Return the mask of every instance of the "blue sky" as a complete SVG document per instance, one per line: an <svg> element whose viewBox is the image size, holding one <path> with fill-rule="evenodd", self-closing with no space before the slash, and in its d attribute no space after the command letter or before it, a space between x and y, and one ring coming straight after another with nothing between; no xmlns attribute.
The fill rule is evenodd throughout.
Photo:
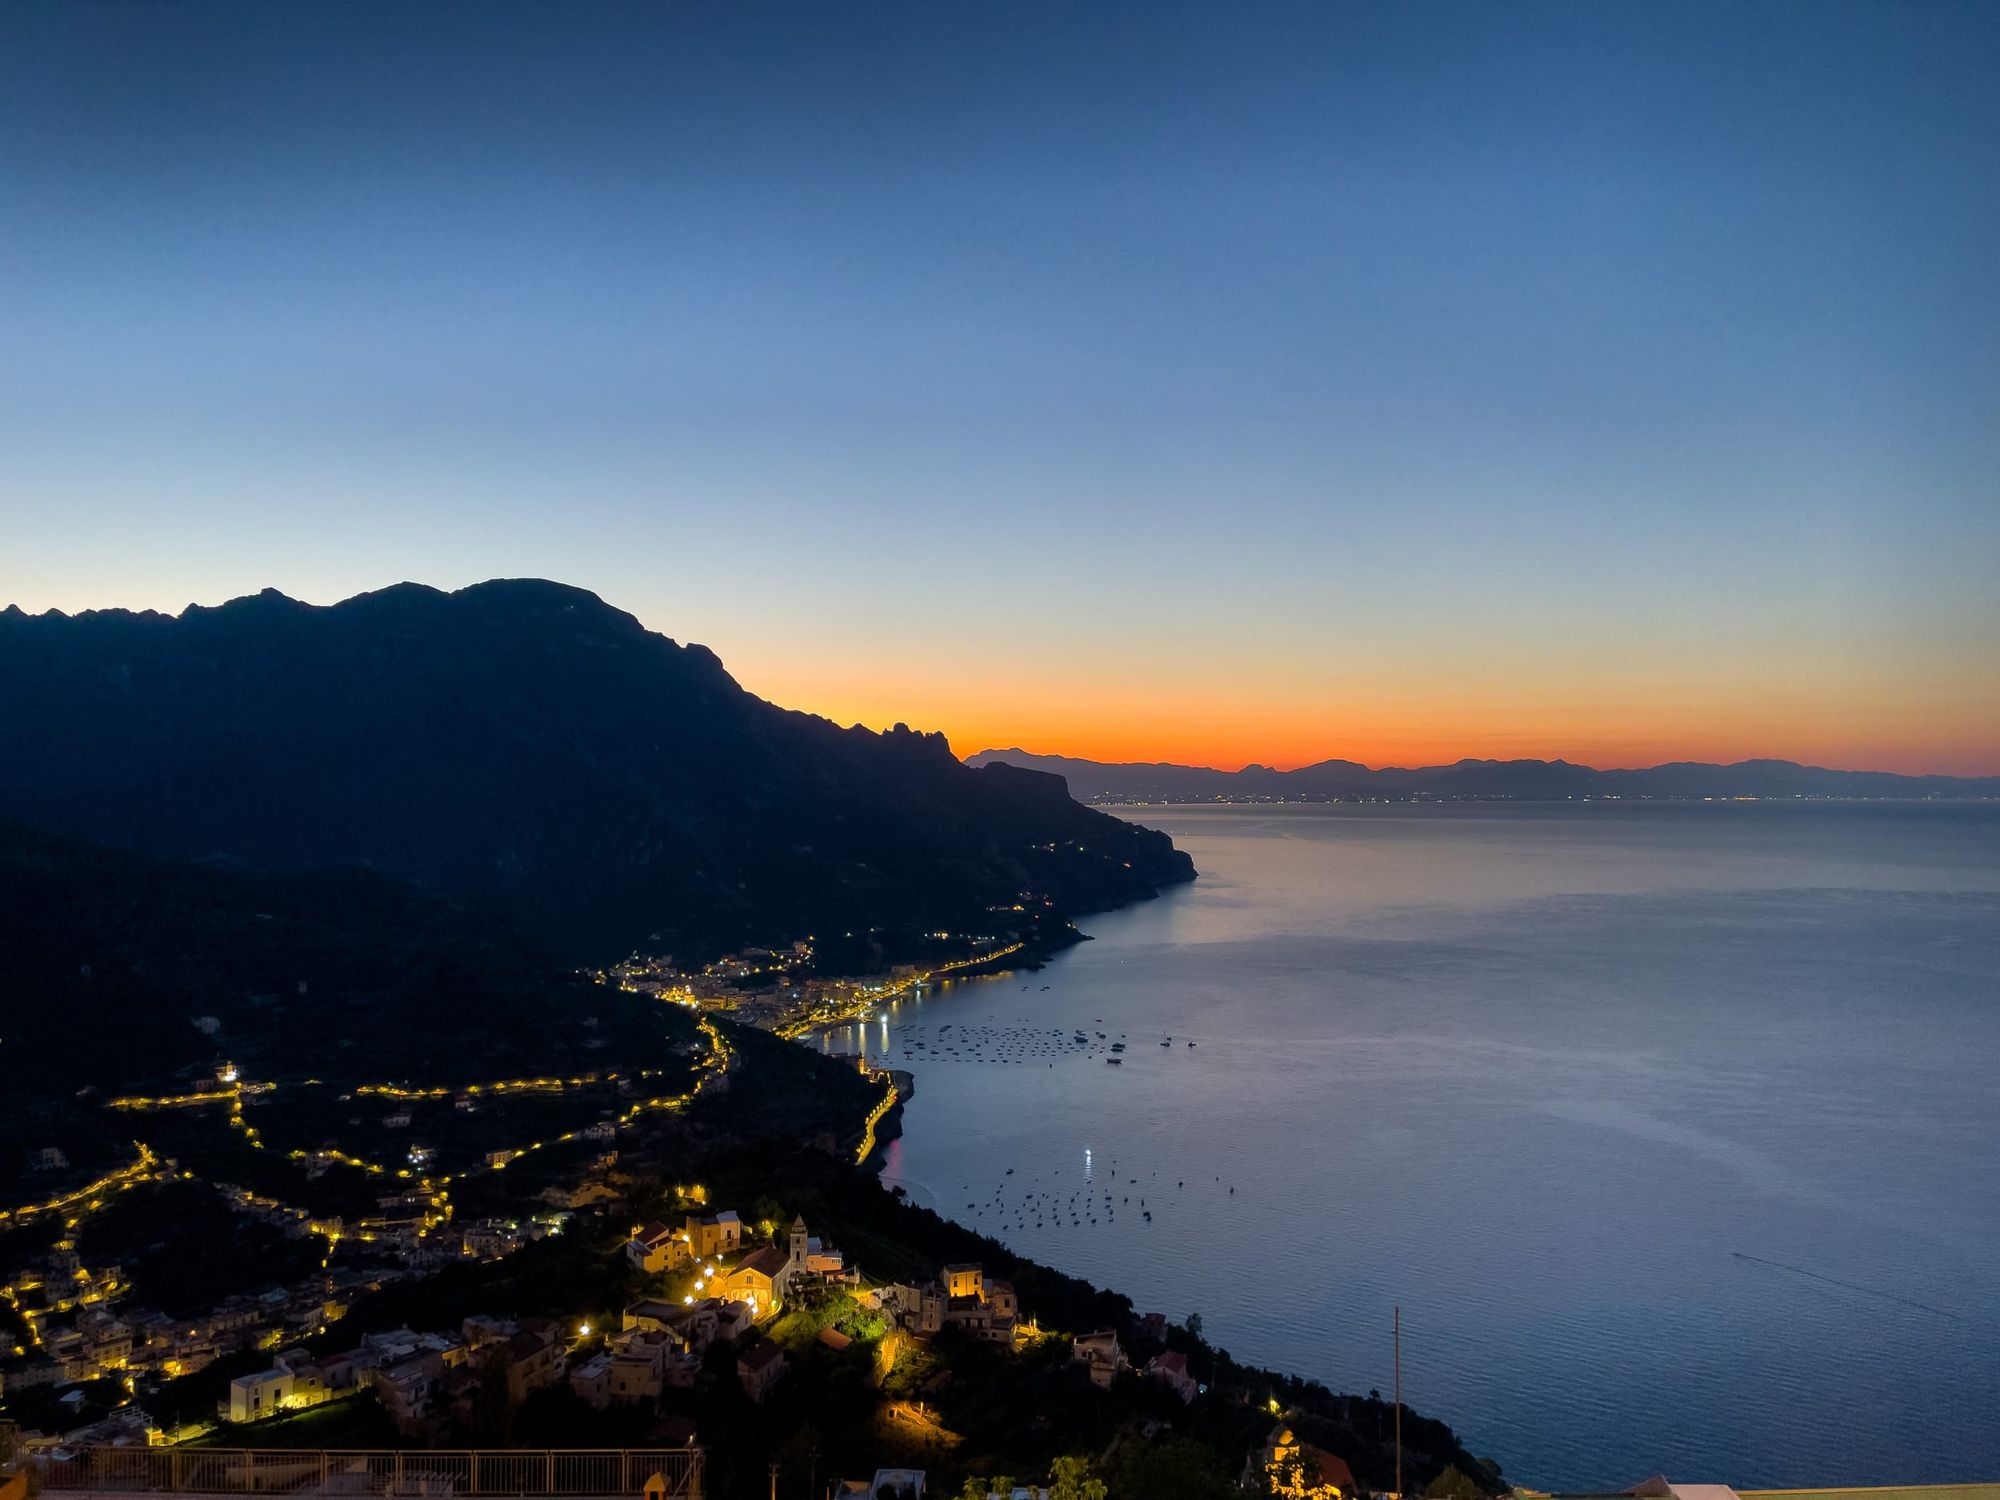
<svg viewBox="0 0 2000 1500"><path fill-rule="evenodd" d="M841 718L945 727L957 743L1233 762L1530 753L1609 761L1766 753L1858 765L2000 771L2000 140L2000 12L1987 5L1086 6L17 5L0 18L0 597L30 608L207 603L268 585L322 601L409 577L448 586L509 573L590 586L672 636L707 641L758 692Z"/></svg>

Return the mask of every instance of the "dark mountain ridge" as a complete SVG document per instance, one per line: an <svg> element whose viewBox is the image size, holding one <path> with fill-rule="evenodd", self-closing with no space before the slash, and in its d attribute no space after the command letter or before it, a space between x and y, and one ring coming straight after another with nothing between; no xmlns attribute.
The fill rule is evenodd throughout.
<svg viewBox="0 0 2000 1500"><path fill-rule="evenodd" d="M1965 778L1835 770L1768 758L1725 765L1677 761L1648 768L1601 770L1564 761L1463 759L1447 766L1372 769L1351 761L1331 760L1285 772L1253 764L1235 772L1165 763L1108 763L1008 749L980 751L967 762L982 767L1005 764L1063 776L1074 796L1085 802L1183 802L1405 798L1497 800L1566 800L1580 798L1985 798L2000 797L2000 777Z"/></svg>
<svg viewBox="0 0 2000 1500"><path fill-rule="evenodd" d="M706 647L677 644L583 590L538 580L497 580L450 593L407 583L320 608L271 591L174 616L106 609L73 616L0 611L0 814L69 836L169 859L225 859L273 873L353 863L510 914L563 954L604 959L646 943L686 956L825 930L909 926L983 932L1017 927L1032 941L1062 941L1072 916L1146 897L1194 872L1165 836L1078 806L1058 778L1007 766L967 768L939 735L847 728L774 706L741 689Z"/></svg>

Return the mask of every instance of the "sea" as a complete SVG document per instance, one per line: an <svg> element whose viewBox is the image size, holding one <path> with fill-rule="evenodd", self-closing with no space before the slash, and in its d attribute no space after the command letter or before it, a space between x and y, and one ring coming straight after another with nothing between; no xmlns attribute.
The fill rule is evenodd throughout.
<svg viewBox="0 0 2000 1500"><path fill-rule="evenodd" d="M940 985L822 1041L912 1072L918 1085L882 1174L914 1198L1039 1260L1125 1293L1247 1360L1357 1392L1392 1390L1396 1309L1401 1309L1403 1397L1524 1485L1570 1491L1623 1487L1651 1475L1756 1488L2000 1480L2000 805L1590 802L1554 805L1297 805L1118 809L1173 836L1201 871L1194 885L1084 923L1091 939L1034 971Z"/></svg>

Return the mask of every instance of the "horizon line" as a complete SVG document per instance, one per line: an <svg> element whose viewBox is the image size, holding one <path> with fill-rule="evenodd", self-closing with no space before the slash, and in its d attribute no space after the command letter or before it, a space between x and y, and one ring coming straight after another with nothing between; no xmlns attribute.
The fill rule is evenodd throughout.
<svg viewBox="0 0 2000 1500"><path fill-rule="evenodd" d="M1164 768L1235 776L1254 769L1287 775L1334 763L1356 766L1370 774L1439 770L1465 765L1563 765L1600 774L1638 773L1680 767L1711 767L1729 769L1758 764L1778 765L1833 774L1895 777L1908 780L1986 781L2000 779L2000 771L1969 774L1930 771L1912 772L1821 765L1780 756L1756 756L1730 761L1675 759L1644 765L1597 766L1560 755L1552 757L1520 756L1507 758L1472 756L1420 764L1388 764L1373 766L1338 754L1287 766L1252 760L1235 768L1162 760L1103 760L1060 752L1029 751L1018 745L1004 748L990 747L958 757L963 763L982 757L1018 755L1040 759L1068 760L1103 767Z"/></svg>

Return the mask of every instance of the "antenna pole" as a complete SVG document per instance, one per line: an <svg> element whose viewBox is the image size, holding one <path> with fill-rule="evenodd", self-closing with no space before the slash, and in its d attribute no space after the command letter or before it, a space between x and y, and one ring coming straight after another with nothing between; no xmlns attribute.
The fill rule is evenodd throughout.
<svg viewBox="0 0 2000 1500"><path fill-rule="evenodd" d="M1394 1346L1395 1456L1396 1488L1399 1500L1403 1493L1403 1476L1401 1375L1400 1352L1400 1306L1396 1305L1394 1312Z"/></svg>

